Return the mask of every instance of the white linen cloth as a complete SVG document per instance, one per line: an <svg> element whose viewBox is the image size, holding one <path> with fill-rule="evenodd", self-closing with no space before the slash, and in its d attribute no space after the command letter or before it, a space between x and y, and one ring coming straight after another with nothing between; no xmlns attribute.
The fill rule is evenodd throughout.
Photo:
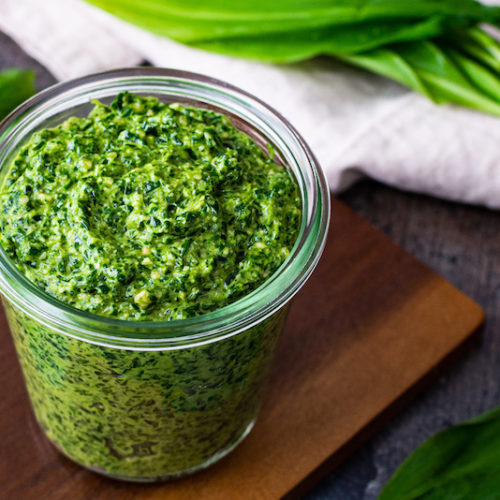
<svg viewBox="0 0 500 500"><path fill-rule="evenodd" d="M436 106L425 98L389 80L346 66L326 57L290 65L273 65L223 56L193 49L149 33L117 19L79 0L0 0L0 29L11 36L30 54L41 62L60 80L111 68L136 65L145 59L156 65L198 72L227 81L256 95L280 111L299 131L310 145L326 172L332 190L340 191L364 175L403 189L425 193L448 199L500 208L500 119L456 106Z"/></svg>

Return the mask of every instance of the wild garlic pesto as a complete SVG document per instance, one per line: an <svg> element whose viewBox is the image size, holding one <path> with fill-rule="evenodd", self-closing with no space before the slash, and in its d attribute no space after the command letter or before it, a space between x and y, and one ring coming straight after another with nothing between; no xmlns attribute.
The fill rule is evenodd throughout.
<svg viewBox="0 0 500 500"><path fill-rule="evenodd" d="M32 281L54 297L81 310L117 318L155 321L187 318L223 307L253 290L266 280L286 259L297 237L301 211L301 201L296 183L286 168L275 163L247 136L235 128L228 118L209 110L161 103L155 98L122 93L108 106L98 102L88 117L69 119L57 127L36 132L18 154L0 192L0 241L22 272Z"/></svg>
<svg viewBox="0 0 500 500"><path fill-rule="evenodd" d="M162 479L185 474L207 465L232 449L246 434L254 421L261 402L265 382L288 308L281 308L268 319L246 331L205 345L168 351L137 351L104 347L81 341L55 331L35 321L6 302L7 315L33 408L38 421L50 440L66 455L82 465L113 477L144 480Z"/></svg>

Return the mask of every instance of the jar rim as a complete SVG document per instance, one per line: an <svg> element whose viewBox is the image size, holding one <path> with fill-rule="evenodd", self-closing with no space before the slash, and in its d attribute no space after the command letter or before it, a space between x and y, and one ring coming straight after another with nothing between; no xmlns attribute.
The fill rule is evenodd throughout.
<svg viewBox="0 0 500 500"><path fill-rule="evenodd" d="M263 283L249 294L221 308L191 318L165 321L148 321L126 320L98 315L75 308L51 296L28 280L21 272L0 245L0 292L24 312L38 321L66 335L96 344L134 349L158 349L188 347L229 337L258 324L282 307L297 293L316 266L325 244L330 215L330 197L326 178L314 155L299 133L279 112L249 93L225 82L196 73L166 68L138 67L119 69L96 73L56 84L40 92L19 106L0 123L0 170L11 168L7 156L32 132L37 119L41 123L70 101L75 107L77 102L88 103L104 92L112 95L124 90L145 94L163 92L165 96L183 96L187 99L186 92L194 92L200 103L208 102L234 112L244 122L250 123L274 144L277 140L295 162L295 173L302 196L302 222L296 242L285 262ZM30 123L32 128L25 132Z"/></svg>

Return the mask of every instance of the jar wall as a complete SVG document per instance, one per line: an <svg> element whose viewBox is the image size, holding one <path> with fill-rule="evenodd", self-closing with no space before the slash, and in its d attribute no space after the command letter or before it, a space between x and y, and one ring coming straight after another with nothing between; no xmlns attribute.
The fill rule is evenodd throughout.
<svg viewBox="0 0 500 500"><path fill-rule="evenodd" d="M163 68L128 68L89 76L59 84L42 92L25 103L0 124L0 183L6 174L13 159L34 131L57 125L70 116L87 116L93 98L107 103L122 91L154 96L165 102L178 102L208 108L227 115L235 125L264 148L275 151L274 161L286 165L297 180L302 198L302 222L297 242L283 265L261 287L224 308L186 320L166 322L136 322L100 317L65 306L43 292L21 274L0 246L0 288L28 390L37 419L51 441L65 454L87 468L118 478L149 481L179 476L211 464L233 449L252 426L262 399L263 389L291 299L303 285L316 265L323 249L330 216L328 184L313 155L301 137L285 119L256 98L227 84L199 75Z"/></svg>
<svg viewBox="0 0 500 500"><path fill-rule="evenodd" d="M287 305L258 325L231 337L202 345L173 350L153 351L118 349L96 345L61 334L23 313L5 298L4 305L33 408L38 421L48 437L63 453L83 466L110 476L134 480L154 480L179 476L211 464L234 448L252 426L261 403L263 390L288 309Z"/></svg>

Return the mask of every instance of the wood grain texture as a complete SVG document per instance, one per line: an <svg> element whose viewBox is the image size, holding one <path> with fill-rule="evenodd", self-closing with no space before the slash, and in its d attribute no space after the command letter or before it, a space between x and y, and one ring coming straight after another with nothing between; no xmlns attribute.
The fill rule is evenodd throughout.
<svg viewBox="0 0 500 500"><path fill-rule="evenodd" d="M158 485L138 485L109 480L84 470L63 457L46 441L33 419L4 317L0 321L0 432L3 445L0 449L0 490L6 498L35 499L191 499L271 499L298 495L323 473L346 457L378 428L448 361L468 343L483 321L482 309L428 268L409 255L339 201L333 201L333 222L324 256L317 270L296 298L280 346L265 403L254 430L235 452L210 469L188 478Z"/></svg>

